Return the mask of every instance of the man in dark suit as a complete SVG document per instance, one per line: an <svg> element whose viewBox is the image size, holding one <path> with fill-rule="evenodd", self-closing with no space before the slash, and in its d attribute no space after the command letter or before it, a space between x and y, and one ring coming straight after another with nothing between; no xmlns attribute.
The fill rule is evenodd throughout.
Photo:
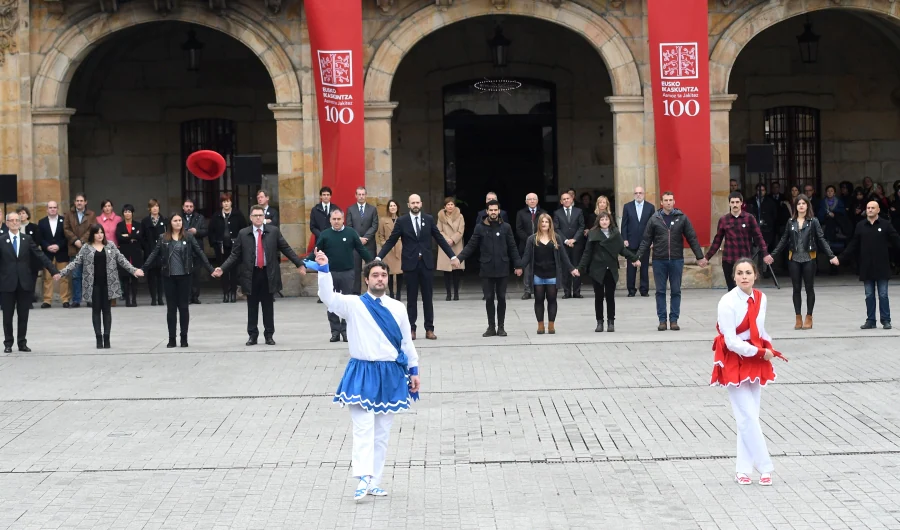
<svg viewBox="0 0 900 530"><path fill-rule="evenodd" d="M361 186L356 189L356 203L346 209L346 226L354 230L360 238L361 242L371 255L375 255L376 248L375 235L378 228L378 216L376 207L366 204L367 190ZM361 295L361 275L363 259L354 250L354 273L352 286L353 294Z"/></svg>
<svg viewBox="0 0 900 530"><path fill-rule="evenodd" d="M264 208L264 216L265 224L270 224L276 227L280 227L280 219L278 211L269 205L269 195L268 191L264 189L260 189L257 194L257 203Z"/></svg>
<svg viewBox="0 0 900 530"><path fill-rule="evenodd" d="M476 224L473 226L477 226L483 223L484 219L488 216L487 209L487 204L493 201L498 200L496 193L491 191L486 194L485 201L486 205L485 209L479 211L476 217ZM506 211L501 209L500 212L500 217L503 221L505 223L509 224L509 220L508 215Z"/></svg>
<svg viewBox="0 0 900 530"><path fill-rule="evenodd" d="M434 263L431 244L432 237L453 263L458 265L459 261L451 247L440 233L432 216L421 213L422 201L419 195L414 194L409 197L408 204L409 214L397 218L391 234L384 244L376 259L381 260L389 253L398 241L402 239L401 265L407 285L407 312L411 326L412 338L416 339L416 328L418 293L421 285L425 321L426 339L435 340L433 317L433 287Z"/></svg>
<svg viewBox="0 0 900 530"><path fill-rule="evenodd" d="M645 192L643 187L638 186L634 190L634 200L624 204L621 225L621 233L626 247L634 251L640 247L647 224L656 210L653 204L645 201ZM640 282L639 286L641 297L649 297L649 250L643 255L638 257L642 265L640 269ZM637 291L635 284L637 269L629 261L626 266L626 277L628 296L634 297Z"/></svg>
<svg viewBox="0 0 900 530"><path fill-rule="evenodd" d="M756 186L757 192L756 196L749 199L749 205L746 210L753 215L757 221L764 240L768 249L772 249L775 247L776 233L776 226L778 214L778 203L767 195L766 184L760 183ZM760 262L759 269L766 271L763 276L768 277L769 273L764 264ZM764 249L760 252L759 260L762 260L767 254Z"/></svg>
<svg viewBox="0 0 900 530"><path fill-rule="evenodd" d="M320 189L320 202L314 206L310 213L310 219L309 224L311 233L317 238L322 231L330 228L330 216L332 189L326 186Z"/></svg>
<svg viewBox="0 0 900 530"><path fill-rule="evenodd" d="M296 254L284 238L276 226L264 224L264 207L255 204L250 210L251 226L241 229L234 243L231 254L222 265L213 272L213 277L220 277L224 271L239 264L243 265L240 270L239 281L242 291L247 294L248 310L248 320L247 329L249 337L246 346L257 344L259 334L258 325L259 306L262 305L265 343L274 346L274 293L282 289L279 252L287 257L299 270L303 265L303 261Z"/></svg>
<svg viewBox="0 0 900 530"><path fill-rule="evenodd" d="M189 198L183 202L183 230L191 234L198 243L201 249L205 248L203 240L208 234L208 225L204 216L200 213L195 211L194 202ZM193 276L191 284L191 304L201 304L199 299L202 267L196 267L193 272Z"/></svg>
<svg viewBox="0 0 900 530"><path fill-rule="evenodd" d="M0 306L2 304L4 336L4 353L10 353L15 340L12 323L14 313L18 310L18 326L17 333L19 352L31 352L26 340L29 311L32 301L35 285L32 267L32 259L38 259L54 277L58 277L59 271L36 245L30 236L20 231L20 219L18 213L10 212L6 218L8 230L0 240Z"/></svg>
<svg viewBox="0 0 900 530"><path fill-rule="evenodd" d="M562 195L562 206L554 214L554 223L558 231L563 237L566 252L572 263L578 263L577 257L580 256L584 240L584 217L581 209L573 206L574 197L569 191ZM564 281L564 298L583 298L580 292L581 286L580 278L565 276Z"/></svg>
<svg viewBox="0 0 900 530"><path fill-rule="evenodd" d="M59 214L57 201L48 201L47 206L48 216L38 221L38 230L41 236L40 244L46 257L58 268L63 268L69 263L68 246L64 230L64 218ZM45 272L43 282L43 298L42 309L51 307L53 292L53 282L50 274ZM64 308L69 308L71 299L70 288L70 281L67 276L59 281L59 296Z"/></svg>
<svg viewBox="0 0 900 530"><path fill-rule="evenodd" d="M517 212L516 219L515 229L518 240L518 249L520 256L524 256L525 244L529 236L535 234L539 216L546 212L538 206L538 196L534 193L530 193L526 195L526 207ZM530 263L524 263L524 293L521 299L526 300L531 298L532 292L533 271Z"/></svg>

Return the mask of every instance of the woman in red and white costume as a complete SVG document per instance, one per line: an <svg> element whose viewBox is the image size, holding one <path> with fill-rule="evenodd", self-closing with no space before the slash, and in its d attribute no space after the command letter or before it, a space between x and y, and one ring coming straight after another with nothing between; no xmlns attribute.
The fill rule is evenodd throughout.
<svg viewBox="0 0 900 530"><path fill-rule="evenodd" d="M774 468L759 421L761 388L776 377L771 361L773 357L780 357L786 361L783 355L773 349L770 336L764 328L767 302L764 293L752 288L759 272L756 265L750 258L742 258L734 264L734 276L737 286L722 297L718 305L718 335L714 342L715 359L711 382L711 386L724 386L728 391L737 424L737 459L735 480L738 484L747 485L752 483L750 475L755 467L761 474L759 484L766 486L772 485L771 474Z"/></svg>

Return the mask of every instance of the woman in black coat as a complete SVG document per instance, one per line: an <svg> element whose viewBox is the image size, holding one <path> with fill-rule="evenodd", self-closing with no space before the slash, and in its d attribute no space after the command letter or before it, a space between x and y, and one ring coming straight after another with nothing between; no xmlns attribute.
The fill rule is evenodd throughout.
<svg viewBox="0 0 900 530"><path fill-rule="evenodd" d="M584 253L578 267L578 273L583 274L588 274L592 281L595 294L595 315L597 322L595 332L604 332L604 317L603 302L605 297L608 313L607 331L614 332L615 308L614 293L618 279L618 271L619 267L618 256L622 255L637 267L641 266L637 255L625 246L620 232L612 224L611 215L605 211L598 214L596 226L590 230Z"/></svg>
<svg viewBox="0 0 900 530"><path fill-rule="evenodd" d="M119 245L119 251L134 268L141 268L143 264L143 255L144 239L142 225L134 221L134 206L130 204L125 204L122 209L123 220L116 225L116 238ZM120 281L127 307L136 307L137 278L120 268Z"/></svg>
<svg viewBox="0 0 900 530"><path fill-rule="evenodd" d="M170 217L169 230L158 240L157 245L147 257L144 267L145 271L159 262L161 266L161 273L164 278L164 285L167 302L167 320L169 335L168 348L175 347L176 317L180 315L180 347L188 347L187 341L192 274L196 261L200 262L208 272L212 273L214 269L197 241L192 235L184 231L182 214L176 213Z"/></svg>
<svg viewBox="0 0 900 530"><path fill-rule="evenodd" d="M537 334L545 333L544 320L544 301L546 297L548 319L548 332L554 335L557 310L557 302L558 286L564 284L565 275L571 275L574 269L562 244L560 244L561 238L554 229L552 218L549 214L543 213L537 218L537 232L527 238L524 248L522 261L525 266L531 265L530 270L533 274L533 284L535 298L534 309L538 324Z"/></svg>
<svg viewBox="0 0 900 530"><path fill-rule="evenodd" d="M159 239L167 231L167 221L164 217L160 215L160 207L157 199L150 199L148 202L149 215L141 221L141 230L143 237L143 251L145 256L149 255L156 246ZM161 272L159 266L150 267L145 270L147 276L151 299L151 306L164 305L163 298L164 290Z"/></svg>
<svg viewBox="0 0 900 530"><path fill-rule="evenodd" d="M232 252L233 243L238 236L238 232L247 226L247 222L241 212L233 209L232 194L227 192L220 195L221 210L210 221L208 235L209 241L215 252L215 258L218 264L222 264ZM238 270L232 268L222 274L222 281L223 303L236 303L236 292L238 284Z"/></svg>

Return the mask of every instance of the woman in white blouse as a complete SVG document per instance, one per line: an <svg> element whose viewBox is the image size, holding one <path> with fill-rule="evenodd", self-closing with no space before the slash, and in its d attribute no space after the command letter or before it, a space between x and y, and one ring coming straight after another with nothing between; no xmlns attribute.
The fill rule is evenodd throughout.
<svg viewBox="0 0 900 530"><path fill-rule="evenodd" d="M756 265L750 258L742 258L734 264L734 276L737 286L722 297L718 305L718 335L714 342L715 359L710 385L727 387L737 425L737 459L735 481L742 485L750 485L752 481L749 476L755 467L761 474L759 485L772 486L771 474L774 469L759 422L761 387L777 377L770 361L774 357L780 357L786 361L783 355L773 349L770 336L764 328L767 302L765 295L752 287L759 273Z"/></svg>

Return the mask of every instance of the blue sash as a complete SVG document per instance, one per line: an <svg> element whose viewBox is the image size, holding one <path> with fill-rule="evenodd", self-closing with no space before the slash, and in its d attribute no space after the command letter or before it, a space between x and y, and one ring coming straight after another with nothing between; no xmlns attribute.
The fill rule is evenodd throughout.
<svg viewBox="0 0 900 530"><path fill-rule="evenodd" d="M401 348L402 338L402 334L398 324L389 310L381 303L367 293L360 296L360 298L387 339L397 349L398 355L396 361L404 370L409 376L408 362L408 358ZM418 393L409 392L413 400L418 400Z"/></svg>

